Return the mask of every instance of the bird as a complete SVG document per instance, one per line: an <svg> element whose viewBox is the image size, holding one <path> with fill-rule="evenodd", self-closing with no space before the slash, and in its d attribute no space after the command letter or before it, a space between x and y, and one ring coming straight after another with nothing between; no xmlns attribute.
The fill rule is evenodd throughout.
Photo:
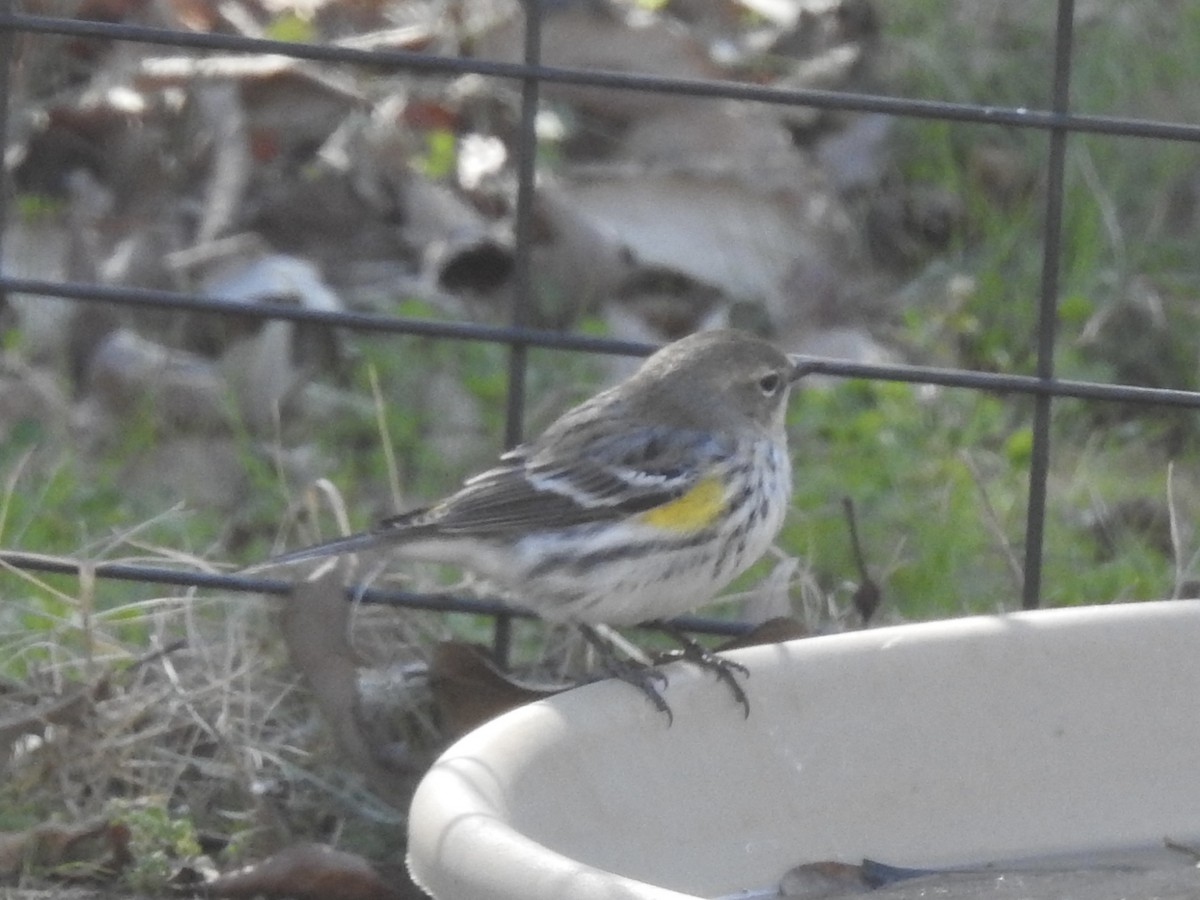
<svg viewBox="0 0 1200 900"><path fill-rule="evenodd" d="M503 452L496 465L465 480L459 488L432 505L386 518L368 530L275 556L251 568L255 571L354 552L383 550L400 558L455 564L501 586L513 602L548 622L573 624L599 652L606 671L641 688L658 708L671 713L656 686L666 678L631 661L618 661L615 649L595 626L618 627L665 621L706 604L772 546L790 505L792 478L785 421L789 392L805 369L769 341L739 330L719 329L696 332L657 349L628 378L568 410L537 437ZM678 633L684 657L716 670L749 712L748 700L732 673L745 671Z"/></svg>

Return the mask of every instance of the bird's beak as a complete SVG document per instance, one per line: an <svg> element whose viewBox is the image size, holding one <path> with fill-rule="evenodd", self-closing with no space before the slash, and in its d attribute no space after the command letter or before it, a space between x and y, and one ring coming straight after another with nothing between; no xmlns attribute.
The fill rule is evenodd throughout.
<svg viewBox="0 0 1200 900"><path fill-rule="evenodd" d="M793 366L792 370L789 377L789 382L794 383L806 375L810 374L818 369L818 367L815 362L805 357L797 355L793 355L788 357Z"/></svg>

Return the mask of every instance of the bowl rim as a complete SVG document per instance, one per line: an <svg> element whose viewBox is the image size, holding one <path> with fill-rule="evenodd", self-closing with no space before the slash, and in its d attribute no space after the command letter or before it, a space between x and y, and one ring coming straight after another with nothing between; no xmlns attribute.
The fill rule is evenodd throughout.
<svg viewBox="0 0 1200 900"><path fill-rule="evenodd" d="M668 667L670 683L666 696L677 716L670 728L639 694L621 682L598 682L509 712L462 737L442 755L418 785L410 812L408 862L415 882L433 896L442 900L575 897L632 900L681 900L698 894L668 888L583 861L551 848L517 828L522 798L508 791L512 784L525 791L531 779L523 767L545 764L546 756L573 740L596 741L607 735L676 734L686 737L696 728L704 741L713 739L703 726L746 728L730 696L714 699L713 677L685 664ZM896 625L748 648L728 655L750 668L751 727L761 684L765 703L773 702L770 672L776 667L801 666L807 674L832 669L878 675L880 660L919 660L944 654L974 667L997 648L1000 671L1012 659L1041 660L1054 672L1053 648L1060 646L1103 667L1107 647L1122 640L1137 648L1142 630L1158 645L1200 639L1200 601L1170 600L1037 610ZM1169 652L1148 654L1148 684L1163 680L1182 643ZM1189 683L1200 688L1200 662L1188 668ZM1071 690L1086 693L1091 680L1084 676ZM1098 699L1096 715L1105 712Z"/></svg>

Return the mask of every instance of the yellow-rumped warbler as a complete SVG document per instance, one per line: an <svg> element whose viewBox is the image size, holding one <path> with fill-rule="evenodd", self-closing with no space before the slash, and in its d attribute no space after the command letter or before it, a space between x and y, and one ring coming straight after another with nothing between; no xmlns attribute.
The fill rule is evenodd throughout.
<svg viewBox="0 0 1200 900"><path fill-rule="evenodd" d="M784 420L788 394L799 369L785 354L766 341L734 330L696 332L657 351L628 379L568 411L537 438L502 454L498 466L468 479L460 489L432 506L389 518L367 531L274 557L255 569L356 551L385 547L403 557L462 565L510 591L512 601L549 621L578 624L591 642L599 643L591 625L628 625L669 618L702 605L764 553L779 532L788 506L792 483ZM744 704L745 698L726 667L700 653L697 660L716 668ZM661 709L667 710L646 678L613 668L614 673L638 683Z"/></svg>

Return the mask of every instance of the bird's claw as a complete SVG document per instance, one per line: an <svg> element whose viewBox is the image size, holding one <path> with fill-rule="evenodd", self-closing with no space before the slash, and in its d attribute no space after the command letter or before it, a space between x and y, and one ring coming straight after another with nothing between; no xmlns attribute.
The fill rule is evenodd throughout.
<svg viewBox="0 0 1200 900"><path fill-rule="evenodd" d="M673 722L673 714L660 689L668 685L668 676L654 666L620 656L612 644L592 628L580 625L580 631L588 642L596 649L602 670L605 676L623 681L637 688L650 701L657 711L666 714L669 727Z"/></svg>
<svg viewBox="0 0 1200 900"><path fill-rule="evenodd" d="M668 677L655 667L632 661L617 659L604 666L607 675L625 682L639 689L658 711L667 715L669 725L673 723L673 714L660 689L668 685Z"/></svg>
<svg viewBox="0 0 1200 900"><path fill-rule="evenodd" d="M676 661L681 660L690 662L715 674L718 680L722 682L729 688L736 702L743 706L744 717L748 718L750 709L748 698L745 691L737 680L738 675L749 678L749 670L743 665L714 653L685 634L674 629L667 630L681 645L680 649L661 653L656 656L656 662Z"/></svg>

